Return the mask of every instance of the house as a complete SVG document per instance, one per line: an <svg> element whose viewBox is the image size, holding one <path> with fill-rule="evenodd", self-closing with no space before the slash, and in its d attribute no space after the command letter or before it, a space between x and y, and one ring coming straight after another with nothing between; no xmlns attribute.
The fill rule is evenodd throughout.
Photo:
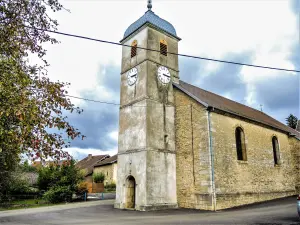
<svg viewBox="0 0 300 225"><path fill-rule="evenodd" d="M104 159L106 160L101 161L95 165L94 164L94 168L93 172L96 173L103 173L105 176L104 184L106 185L109 184L116 183L117 175L117 155L114 155L114 156Z"/></svg>
<svg viewBox="0 0 300 225"><path fill-rule="evenodd" d="M210 210L217 210L294 195L300 191L300 133L262 112L187 83L181 80L178 62L178 44L180 40L173 25L160 17L153 12L151 1L148 2L148 10L136 21L127 28L120 43L124 45L122 49L121 81L119 119L118 156L116 195L115 208L127 208L145 211L179 207ZM191 29L199 29L192 26Z"/></svg>
<svg viewBox="0 0 300 225"><path fill-rule="evenodd" d="M93 156L92 154L88 154L88 156L76 163L76 166L80 169L84 171L85 181L91 184L93 181L92 177L94 165L95 165L100 162L111 156L107 155L97 155Z"/></svg>

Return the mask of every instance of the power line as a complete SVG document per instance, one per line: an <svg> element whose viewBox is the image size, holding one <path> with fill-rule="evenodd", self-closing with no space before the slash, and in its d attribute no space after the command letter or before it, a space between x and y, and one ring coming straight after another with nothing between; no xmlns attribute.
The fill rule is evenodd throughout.
<svg viewBox="0 0 300 225"><path fill-rule="evenodd" d="M171 52L167 52L168 54L191 58L204 60L218 62L232 64L243 66L246 66L259 68L276 70L290 72L300 72L300 70L294 70L281 68L265 66L250 64L235 62L231 61L214 59L210 58L195 56L184 54L175 53ZM38 28L27 26L25 26L25 27L42 31L47 32L58 34L66 36L89 40L109 44L115 45L129 47L133 47L130 45L128 45L115 42L97 39L84 36L66 33L50 30ZM151 49L137 46L136 48L150 51L159 52L161 52L159 50Z"/></svg>
<svg viewBox="0 0 300 225"><path fill-rule="evenodd" d="M88 101L99 103L112 105L119 106L120 106L120 104L112 102L108 102L104 101L94 100L80 97L69 95L65 95L65 96L69 97L83 100Z"/></svg>
<svg viewBox="0 0 300 225"><path fill-rule="evenodd" d="M75 96L71 95L65 95L65 96L77 99L93 102L98 103L112 105L116 106L120 106L122 105L114 102L108 102L104 101L96 100L85 98ZM148 107L145 105L130 105L128 106L135 107ZM179 107L188 106L190 105L178 105L175 107ZM166 105L166 107L172 107L174 106Z"/></svg>

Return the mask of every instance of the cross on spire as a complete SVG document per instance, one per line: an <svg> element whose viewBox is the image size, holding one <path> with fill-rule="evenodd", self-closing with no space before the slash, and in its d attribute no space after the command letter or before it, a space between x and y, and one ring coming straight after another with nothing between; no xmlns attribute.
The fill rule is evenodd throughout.
<svg viewBox="0 0 300 225"><path fill-rule="evenodd" d="M148 10L151 10L152 8L152 0L148 0L148 5L147 3Z"/></svg>

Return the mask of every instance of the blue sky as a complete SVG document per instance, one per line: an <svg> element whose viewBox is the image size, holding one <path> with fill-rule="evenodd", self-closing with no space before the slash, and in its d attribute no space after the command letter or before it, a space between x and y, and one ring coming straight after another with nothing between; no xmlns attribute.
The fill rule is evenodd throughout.
<svg viewBox="0 0 300 225"><path fill-rule="evenodd" d="M299 1L270 0L260 1L228 1L224 0L220 1L154 0L152 9L157 15L173 24L178 34L182 39L179 43L179 52L181 53L246 63L300 70ZM291 113L299 117L299 74L287 72L275 71L198 60L180 57L180 78L185 81L228 98L257 109L262 105L264 112L282 122ZM72 83L68 93L76 96L111 102L119 102L121 47L56 35L55 36L61 43L57 45L45 45L48 50L47 59L50 64L49 71L49 76L54 80L66 81ZM85 1L81 0L67 0L61 2L71 13L64 11L50 14L59 21L58 31L118 42L128 26L145 13L147 0L120 1L112 0L108 1L98 0ZM90 153L95 154L115 154L117 150L118 126L118 107L74 99L73 103L84 109L84 113L79 115L69 115L70 122L80 129L87 137L84 141L76 140L68 150L75 158L80 159Z"/></svg>

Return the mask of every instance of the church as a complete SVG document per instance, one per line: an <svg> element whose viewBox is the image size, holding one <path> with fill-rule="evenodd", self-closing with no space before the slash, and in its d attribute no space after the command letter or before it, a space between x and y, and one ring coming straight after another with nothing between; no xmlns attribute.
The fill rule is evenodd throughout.
<svg viewBox="0 0 300 225"><path fill-rule="evenodd" d="M121 41L122 46L122 53L119 122L117 186L114 208L123 209L133 209L143 211L182 207L186 208L210 210L214 211L227 208L294 195L300 192L300 133L262 112L197 87L180 80L180 73L178 65L178 44L180 40L173 25L161 18L152 11L152 3L148 0L148 9L145 14L127 28Z"/></svg>

